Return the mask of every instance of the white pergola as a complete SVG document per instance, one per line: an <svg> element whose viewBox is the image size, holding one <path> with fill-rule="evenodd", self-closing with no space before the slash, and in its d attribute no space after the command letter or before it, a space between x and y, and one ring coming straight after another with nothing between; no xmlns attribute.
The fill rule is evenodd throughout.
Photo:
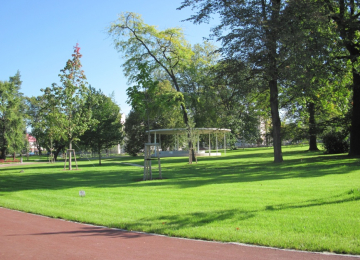
<svg viewBox="0 0 360 260"><path fill-rule="evenodd" d="M209 156L211 156L211 141L210 137L211 133L216 135L216 155L218 155L218 134L223 134L224 140L224 152L226 155L226 133L231 132L231 130L229 129L213 128L194 128L193 130L197 135L198 139L197 144L197 148L198 154L200 149L199 140L199 136L202 135L208 134L209 136ZM154 134L154 142L157 143L157 135L159 135L159 142L161 142L161 135L175 135L175 140L176 144L175 145L177 151L179 148L179 140L178 135L182 134L182 135L187 133L187 129L185 128L174 128L172 129L158 129L147 131L146 133L150 132L150 134Z"/></svg>

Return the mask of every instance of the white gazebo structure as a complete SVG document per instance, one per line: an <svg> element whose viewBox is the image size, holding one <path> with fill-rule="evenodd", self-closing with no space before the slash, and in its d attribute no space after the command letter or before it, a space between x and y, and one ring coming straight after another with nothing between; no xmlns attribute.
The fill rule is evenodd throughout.
<svg viewBox="0 0 360 260"><path fill-rule="evenodd" d="M212 128L194 128L192 131L197 138L197 146L196 152L196 156L221 156L221 154L218 150L218 137L223 138L224 142L223 148L226 155L226 133L232 132L230 129ZM188 129L184 128L174 128L172 129L161 129L149 130L150 134L154 135L154 143L157 143L157 136L159 138L158 143L161 144L161 135L175 135L175 149L172 151L159 151L159 156L162 157L188 156L188 151L179 151L179 135L185 135L188 133ZM209 146L208 153L204 150L200 151L199 136L202 135L209 135ZM211 153L211 134L215 134L216 138L215 145L216 152ZM154 156L158 157L156 150Z"/></svg>

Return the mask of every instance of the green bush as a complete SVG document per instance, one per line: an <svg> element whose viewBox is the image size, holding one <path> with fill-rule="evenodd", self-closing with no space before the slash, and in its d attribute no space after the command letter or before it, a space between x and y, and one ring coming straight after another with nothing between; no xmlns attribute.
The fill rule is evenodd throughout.
<svg viewBox="0 0 360 260"><path fill-rule="evenodd" d="M325 151L325 153L332 154L340 153L344 153L349 151L349 144L347 136L347 133L343 132L339 132L331 131L323 136L323 144Z"/></svg>

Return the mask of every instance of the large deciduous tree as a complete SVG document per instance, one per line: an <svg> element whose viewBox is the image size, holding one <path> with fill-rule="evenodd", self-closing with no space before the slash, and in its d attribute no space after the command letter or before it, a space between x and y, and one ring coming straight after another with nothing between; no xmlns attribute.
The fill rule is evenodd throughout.
<svg viewBox="0 0 360 260"><path fill-rule="evenodd" d="M55 97L56 112L54 113L52 122L56 122L56 130L53 132L56 133L58 139L62 138L67 141L69 146L68 149L73 149L72 147L73 141L75 141L96 121L91 117L92 113L89 103L86 101L89 94L89 89L87 86L86 77L82 68L80 60L82 56L80 53L80 48L77 44L74 48L72 59L67 60L65 67L61 70L61 74L59 74L61 84L60 88L54 83L50 89L41 90L49 97ZM69 169L72 170L71 159L71 155L69 161ZM52 102L48 102L53 106Z"/></svg>
<svg viewBox="0 0 360 260"><path fill-rule="evenodd" d="M146 62L151 70L157 68L167 75L174 89L180 93L181 89L179 83L179 77L178 73L186 67L190 61L193 54L190 46L184 37L182 30L179 28L169 28L162 31L158 30L153 26L145 24L140 15L130 12L121 14L116 22L112 24L109 29L109 33L114 39L115 47L119 52L123 52L126 61L123 65L126 76L132 81L136 79L136 75L140 72L137 64ZM182 110L184 123L188 126L189 116L185 103L181 101L180 106ZM190 141L188 146L193 147Z"/></svg>
<svg viewBox="0 0 360 260"><path fill-rule="evenodd" d="M126 102L132 106L132 110L129 115L128 119L125 124L125 130L127 137L126 151L135 156L143 147L145 131L155 128L162 128L183 127L184 125L181 118L180 104L184 102L183 94L174 90L169 81L165 80L160 82L153 79L151 69L147 63L139 63L138 66L139 73L135 78L136 84L127 89L128 101ZM166 145L169 138L165 136L162 141L162 145ZM151 142L150 132L147 132L147 138L148 142Z"/></svg>
<svg viewBox="0 0 360 260"><path fill-rule="evenodd" d="M281 123L279 113L278 88L282 59L286 56L280 44L282 29L286 26L282 12L284 9L284 4L282 0L242 1L210 0L196 1L198 0L184 0L180 9L189 6L199 9L198 13L187 19L197 23L206 22L214 12L220 15L221 24L213 29L214 36L221 40L223 45L220 51L227 57L232 58L236 58L253 62L253 66L262 74L270 93L270 103L273 131L274 157L274 162L282 162L281 139L280 133Z"/></svg>
<svg viewBox="0 0 360 260"><path fill-rule="evenodd" d="M337 32L339 37L338 44L346 48L347 54L340 57L347 60L351 63L352 69L352 109L350 137L350 155L360 156L360 152L360 76L359 62L360 52L360 43L359 39L360 31L360 14L359 10L360 6L360 1L356 0L323 0L318 2L329 11L328 15L333 22L336 23L335 31Z"/></svg>
<svg viewBox="0 0 360 260"><path fill-rule="evenodd" d="M120 110L119 106L109 97L102 93L101 90L96 91L94 88L90 87L91 92L88 99L89 104L92 110L92 115L93 119L97 120L98 122L90 127L80 138L80 143L86 147L88 147L97 152L99 156L99 165L101 165L101 150L110 148L122 142L124 135L122 129L121 117Z"/></svg>
<svg viewBox="0 0 360 260"><path fill-rule="evenodd" d="M282 0L248 0L240 1L218 0L184 0L179 8L191 7L198 10L196 14L187 19L196 23L200 23L209 21L211 14L217 14L220 18L220 24L212 29L213 33L211 36L222 42L222 46L219 50L226 59L236 59L251 64L252 72L262 79L263 83L267 88L269 92L269 104L271 112L273 134L274 154L274 162L282 162L281 139L280 131L281 129L281 123L279 113L279 95L282 91L284 81L289 79L292 76L288 69L289 65L300 61L304 62L311 59L311 55L307 55L302 46L304 24L311 20L313 15L318 11L313 4L311 0L304 0L298 1L292 0L288 1ZM301 50L298 55L290 55L295 50Z"/></svg>

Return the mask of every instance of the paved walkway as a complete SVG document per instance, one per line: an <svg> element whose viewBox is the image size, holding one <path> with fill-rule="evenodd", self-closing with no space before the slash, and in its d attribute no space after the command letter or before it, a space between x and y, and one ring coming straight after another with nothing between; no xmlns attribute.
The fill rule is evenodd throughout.
<svg viewBox="0 0 360 260"><path fill-rule="evenodd" d="M77 259L97 259L156 260L178 259L195 260L229 260L235 259L258 260L290 259L295 260L303 259L310 260L349 260L354 259L359 260L360 256L348 256L312 253L283 250L243 245L174 238L135 232L130 232L82 224L56 219L0 208L0 259L5 260L32 259L41 260L64 259L68 260Z"/></svg>
<svg viewBox="0 0 360 260"><path fill-rule="evenodd" d="M127 165L139 167L144 168L144 166L142 165L132 163L122 162L120 163L125 164Z"/></svg>
<svg viewBox="0 0 360 260"><path fill-rule="evenodd" d="M19 166L27 165L36 164L44 164L48 162L24 162L22 163L2 163L1 162L0 167L5 167L16 166L20 167Z"/></svg>

